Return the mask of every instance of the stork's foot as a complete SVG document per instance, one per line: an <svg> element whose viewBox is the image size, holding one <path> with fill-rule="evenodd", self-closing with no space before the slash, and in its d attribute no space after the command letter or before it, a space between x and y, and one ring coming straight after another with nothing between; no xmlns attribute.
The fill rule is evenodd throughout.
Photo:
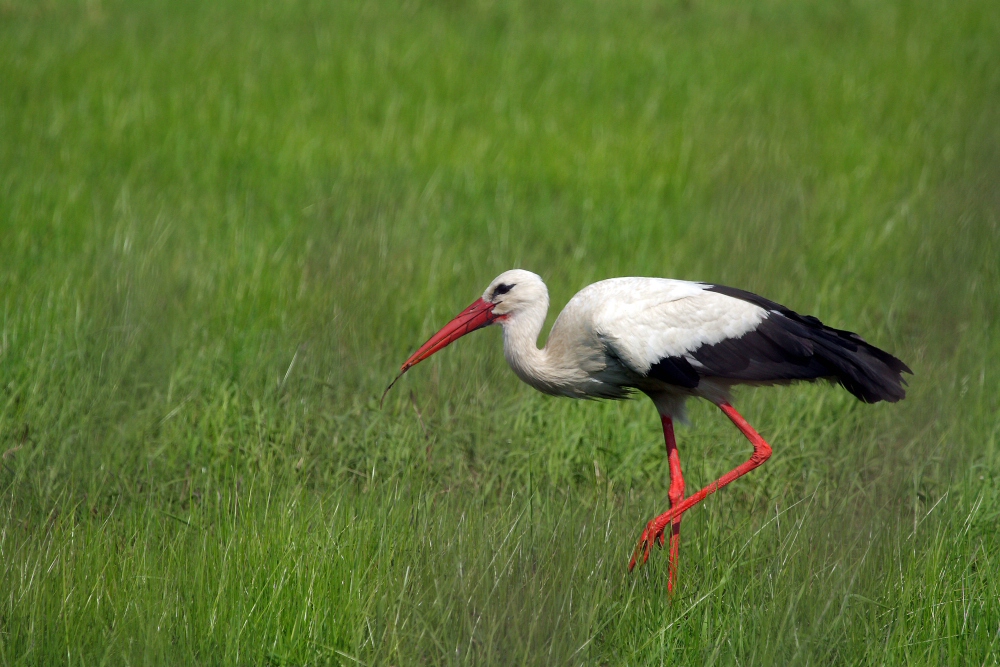
<svg viewBox="0 0 1000 667"><path fill-rule="evenodd" d="M664 532L665 528L671 521L677 513L671 510L655 518L648 523L642 534L638 543L633 552L628 568L631 573L637 563L643 565L648 559L651 550L654 545L663 548L665 541Z"/></svg>

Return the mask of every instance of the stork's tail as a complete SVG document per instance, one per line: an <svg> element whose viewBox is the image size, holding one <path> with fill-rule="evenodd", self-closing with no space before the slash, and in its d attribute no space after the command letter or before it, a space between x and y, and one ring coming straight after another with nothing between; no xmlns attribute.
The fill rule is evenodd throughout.
<svg viewBox="0 0 1000 667"><path fill-rule="evenodd" d="M902 373L913 373L905 363L891 354L868 343L855 333L825 326L815 318L801 316L801 324L808 332L807 336L814 346L814 353L833 371L837 382L864 403L875 403L881 401L896 402L904 398L906 382Z"/></svg>

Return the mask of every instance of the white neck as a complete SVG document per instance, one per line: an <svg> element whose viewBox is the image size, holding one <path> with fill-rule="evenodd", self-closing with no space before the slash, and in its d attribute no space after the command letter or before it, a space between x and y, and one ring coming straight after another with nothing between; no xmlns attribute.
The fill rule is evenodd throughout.
<svg viewBox="0 0 1000 667"><path fill-rule="evenodd" d="M501 321L503 328L505 357L515 374L524 382L545 393L560 393L558 387L562 384L557 369L552 367L548 351L537 347L537 341L544 323L549 305L547 293L543 298L533 301Z"/></svg>

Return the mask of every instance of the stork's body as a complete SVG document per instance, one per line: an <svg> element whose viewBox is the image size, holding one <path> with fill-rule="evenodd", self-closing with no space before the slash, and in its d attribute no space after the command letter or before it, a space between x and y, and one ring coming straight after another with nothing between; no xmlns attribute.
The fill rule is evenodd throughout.
<svg viewBox="0 0 1000 667"><path fill-rule="evenodd" d="M824 378L838 382L864 402L897 401L905 396L901 372L911 372L902 361L862 340L856 334L827 327L815 318L802 315L748 292L710 284L654 278L618 278L596 282L577 293L560 313L542 350L536 346L549 306L547 289L537 274L515 269L498 276L479 299L431 339L404 364L400 374L464 334L497 321L503 326L505 358L520 379L546 394L579 398L622 399L637 390L651 397L661 417L670 467L670 510L649 523L630 562L630 570L640 553L644 562L655 539L663 543L663 529L672 523L670 586L676 574L681 514L701 499L766 461L771 448L730 405L730 389L737 384L769 384ZM686 399L700 396L718 405L755 447L750 460L687 499L673 429L673 419L683 418Z"/></svg>

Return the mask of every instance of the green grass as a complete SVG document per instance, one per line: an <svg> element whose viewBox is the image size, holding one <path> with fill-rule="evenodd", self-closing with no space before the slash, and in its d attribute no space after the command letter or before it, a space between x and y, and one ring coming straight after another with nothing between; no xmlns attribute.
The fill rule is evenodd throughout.
<svg viewBox="0 0 1000 667"><path fill-rule="evenodd" d="M800 664L998 664L1000 645L1000 12L993 2L600 1L217 2L6 0L0 11L0 664L386 664ZM645 521L666 507L667 465L655 412L649 402L582 403L536 395L507 370L496 329L470 336L407 374L379 409L377 398L407 354L511 266L533 269L548 281L555 313L585 283L622 274L711 280L750 289L868 338L902 357L915 370L906 402L868 407L826 384L741 391L736 405L775 447L768 464L709 499L685 517L679 591L667 597L665 552L631 576L624 567ZM747 457L748 445L712 406L696 405L678 440L690 489L706 483Z"/></svg>

